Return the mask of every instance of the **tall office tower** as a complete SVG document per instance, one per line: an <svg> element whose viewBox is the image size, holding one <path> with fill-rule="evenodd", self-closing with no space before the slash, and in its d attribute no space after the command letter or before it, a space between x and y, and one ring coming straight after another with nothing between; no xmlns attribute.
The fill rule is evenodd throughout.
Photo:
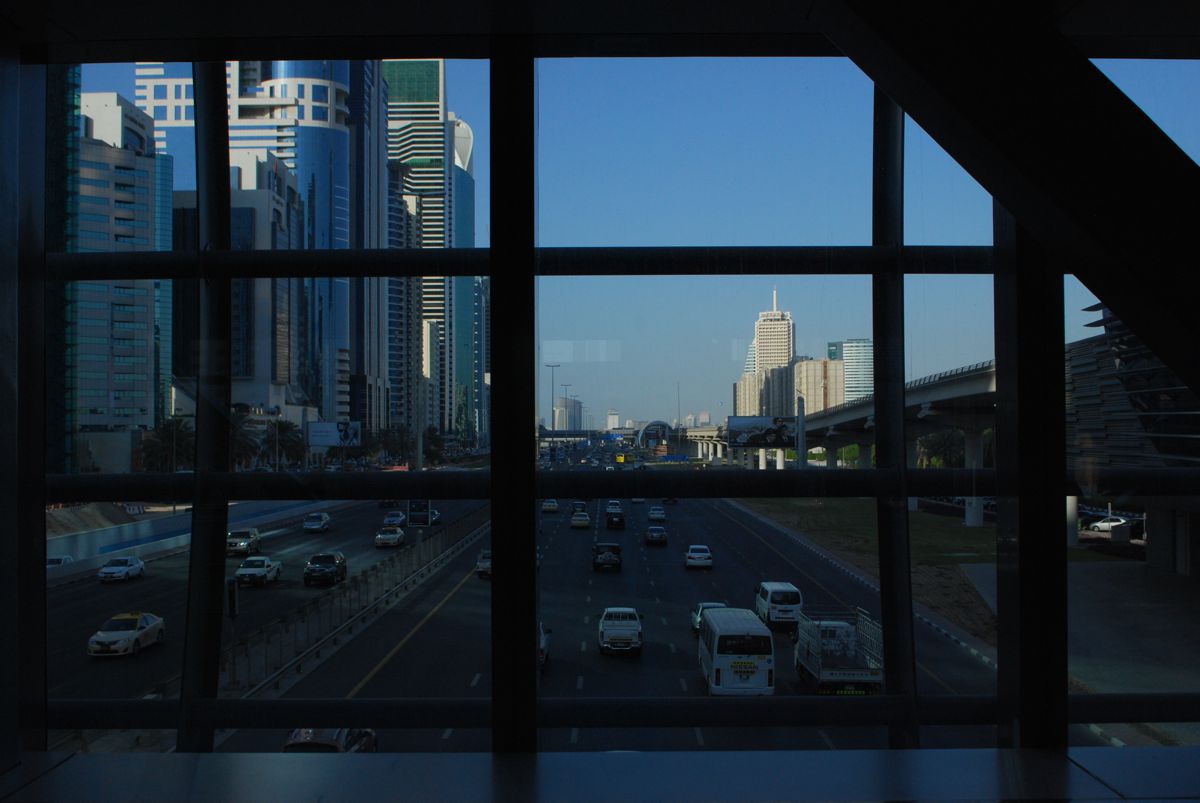
<svg viewBox="0 0 1200 803"><path fill-rule="evenodd" d="M794 357L794 326L790 312L779 312L777 305L777 291L773 291L773 305L771 311L760 312L755 325L755 370L759 372L789 364Z"/></svg>
<svg viewBox="0 0 1200 803"><path fill-rule="evenodd" d="M473 248L475 244L475 187L473 153L474 139L473 131L466 121L460 119L451 111L448 115L448 132L452 138L453 164L451 171L451 188L449 209L452 215L450 247L461 248Z"/></svg>
<svg viewBox="0 0 1200 803"><path fill-rule="evenodd" d="M580 400L568 397L559 396L554 399L554 430L580 430L584 428L582 417L583 404Z"/></svg>
<svg viewBox="0 0 1200 803"><path fill-rule="evenodd" d="M391 212L387 150L387 89L381 74L381 64L378 60L352 61L350 67L349 123L351 147L350 156L350 201L351 247L358 249L377 249L387 247L391 241L390 218ZM351 419L360 421L369 432L376 432L391 425L391 396L395 389L391 386L389 347L390 288L386 277L363 277L350 280L350 383Z"/></svg>
<svg viewBox="0 0 1200 803"><path fill-rule="evenodd" d="M314 402L310 402L300 383L300 356L303 346L303 280L291 278L234 279L231 284L231 402L278 415L298 425L318 418ZM269 154L262 162L249 150L231 152L231 245L234 250L297 250L304 247L304 205L297 190L295 174L280 160ZM183 288L174 297L175 318L178 322L174 359L175 373L181 377L195 377L197 369L190 333L194 331L196 298L191 288ZM179 191L174 194L175 236L174 247L180 251L199 248L195 191Z"/></svg>
<svg viewBox="0 0 1200 803"><path fill-rule="evenodd" d="M796 392L804 397L806 415L810 415L827 408L841 404L845 400L844 383L844 362L840 360L821 359L817 360L805 359L796 362L793 367L793 386Z"/></svg>
<svg viewBox="0 0 1200 803"><path fill-rule="evenodd" d="M231 61L226 63L231 154L247 149L262 161L274 154L296 174L297 188L305 207L304 247L310 249L337 249L351 247L350 108L351 63L347 61L304 60L300 61ZM325 421L350 419L350 282L345 277L303 279L299 320L307 326L298 353L298 381L307 397L315 400ZM140 61L135 67L135 89L138 105L160 120L166 134L157 140L164 151L181 155L194 151L194 110L190 66ZM359 72L371 62L356 62Z"/></svg>
<svg viewBox="0 0 1200 803"><path fill-rule="evenodd" d="M873 342L869 339L851 339L843 341L829 342L830 359L841 359L844 364L844 401L848 402L873 394ZM836 353L837 357L832 356Z"/></svg>
<svg viewBox="0 0 1200 803"><path fill-rule="evenodd" d="M66 381L74 406L73 417L81 435L76 439L76 468L124 471L131 469L132 443L127 431L152 429L162 414L158 402L170 387L169 359L171 328L171 318L161 304L165 288L153 279L114 282L76 282L66 312L75 346ZM78 155L77 251L154 251L171 242L170 200L172 167L170 157L155 158L153 121L131 102L115 93L84 93L80 95L81 122Z"/></svg>
<svg viewBox="0 0 1200 803"><path fill-rule="evenodd" d="M741 416L752 416L763 415L762 393L767 375L766 371L758 371L751 373L743 373L734 386L734 415Z"/></svg>
<svg viewBox="0 0 1200 803"><path fill-rule="evenodd" d="M441 326L440 322L435 320L423 320L422 325L422 358L421 362L422 390L418 397L417 419L422 430L432 427L442 429L441 411L443 407L439 394L443 385L440 375L442 362L440 358Z"/></svg>
<svg viewBox="0 0 1200 803"><path fill-rule="evenodd" d="M611 430L617 429L620 425L618 411L614 409L608 409L606 415L606 429Z"/></svg>
<svg viewBox="0 0 1200 803"><path fill-rule="evenodd" d="M756 343L754 339L752 339L748 348L746 357L743 368L743 373L753 373L755 369L756 357Z"/></svg>
<svg viewBox="0 0 1200 803"><path fill-rule="evenodd" d="M159 154L170 154L174 160L174 189L190 190L195 188L194 101L191 62L137 62L135 66L135 104L155 120L154 131L155 150Z"/></svg>
<svg viewBox="0 0 1200 803"><path fill-rule="evenodd" d="M423 332L422 303L422 279L418 277L389 277L388 282L388 379L391 388L389 418L392 426L403 427L413 434L426 425L418 407L419 394L426 392L422 386ZM387 165L388 175L388 249L420 248L419 197L403 190L403 173L407 168L399 162L389 161Z"/></svg>

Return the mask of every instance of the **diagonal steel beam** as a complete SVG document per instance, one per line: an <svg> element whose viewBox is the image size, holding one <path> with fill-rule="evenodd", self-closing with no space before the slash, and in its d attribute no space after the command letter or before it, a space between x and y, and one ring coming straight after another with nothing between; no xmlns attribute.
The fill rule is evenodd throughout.
<svg viewBox="0 0 1200 803"><path fill-rule="evenodd" d="M947 2L873 3L862 0L824 0L814 6L814 19L830 39L908 113L1047 249L1053 260L1065 261L1080 279L1193 389L1200 389L1200 368L1186 339L1179 338L1179 322L1191 318L1190 272L1182 269L1195 263L1192 229L1200 211L1200 168L1060 33L1052 14L1034 7L993 0L967 4Z"/></svg>

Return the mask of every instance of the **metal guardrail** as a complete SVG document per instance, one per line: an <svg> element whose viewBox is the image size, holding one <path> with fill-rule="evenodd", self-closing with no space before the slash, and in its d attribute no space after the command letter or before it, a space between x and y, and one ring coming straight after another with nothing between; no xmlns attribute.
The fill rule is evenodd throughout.
<svg viewBox="0 0 1200 803"><path fill-rule="evenodd" d="M995 360L987 360L911 380L905 383L905 390L936 384L943 381L971 374L993 371L995 367ZM853 407L867 404L873 401L874 393L841 404L825 408L818 412L813 414L814 417L844 410Z"/></svg>

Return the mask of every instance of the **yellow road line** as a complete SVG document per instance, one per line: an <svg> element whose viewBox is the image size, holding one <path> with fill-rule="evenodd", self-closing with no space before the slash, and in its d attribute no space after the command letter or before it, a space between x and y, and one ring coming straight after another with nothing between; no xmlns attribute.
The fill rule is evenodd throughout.
<svg viewBox="0 0 1200 803"><path fill-rule="evenodd" d="M353 699L399 651L425 623L435 615L451 597L455 595L461 588L474 574L473 568L459 582L436 606L427 613L425 617L404 636L347 695L345 699Z"/></svg>

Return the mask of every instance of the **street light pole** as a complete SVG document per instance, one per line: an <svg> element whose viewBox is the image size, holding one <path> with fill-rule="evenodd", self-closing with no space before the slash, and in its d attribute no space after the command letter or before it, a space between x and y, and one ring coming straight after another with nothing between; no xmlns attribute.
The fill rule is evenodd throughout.
<svg viewBox="0 0 1200 803"><path fill-rule="evenodd" d="M807 467L806 448L802 450L802 444L806 447L806 438L804 417L805 415L805 401L804 397L801 393L797 392L796 397L796 446L797 468L803 468Z"/></svg>

